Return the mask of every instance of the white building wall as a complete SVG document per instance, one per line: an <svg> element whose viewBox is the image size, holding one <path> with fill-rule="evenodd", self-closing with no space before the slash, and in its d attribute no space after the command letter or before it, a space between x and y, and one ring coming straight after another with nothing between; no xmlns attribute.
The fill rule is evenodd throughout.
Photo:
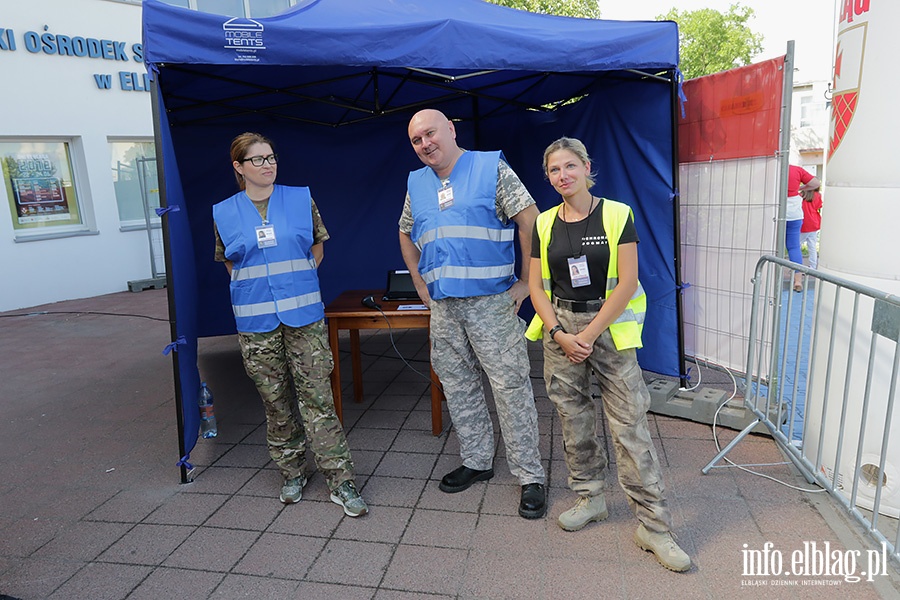
<svg viewBox="0 0 900 600"><path fill-rule="evenodd" d="M122 90L119 73L137 73L136 80L143 86L144 65L134 60L132 45L141 43L141 6L105 0L20 0L6 4L0 16L0 34L8 50L0 49L0 70L5 87L0 97L0 142L40 138L69 140L76 185L84 221L90 231L80 235L24 241L23 233L15 231L6 186L0 184L0 252L3 275L0 287L0 311L127 290L127 281L151 277L150 252L146 230L121 231L112 177L109 141L116 138L152 140L153 131L149 92ZM28 52L24 39L26 32L48 33L124 42L128 61ZM111 89L99 89L94 74L111 74ZM8 44L9 35L15 40L15 51Z"/></svg>
<svg viewBox="0 0 900 600"><path fill-rule="evenodd" d="M829 90L829 81L813 81L809 82L795 82L792 97L791 124L791 163L801 166L824 181L824 166L825 160L824 149L827 144L829 123L829 102L827 98Z"/></svg>

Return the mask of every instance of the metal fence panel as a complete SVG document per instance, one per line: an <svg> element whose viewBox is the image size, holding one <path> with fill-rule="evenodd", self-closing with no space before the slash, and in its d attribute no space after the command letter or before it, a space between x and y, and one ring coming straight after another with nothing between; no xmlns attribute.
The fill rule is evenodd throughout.
<svg viewBox="0 0 900 600"><path fill-rule="evenodd" d="M856 519L876 543L884 543L895 564L900 564L900 530L897 519L900 515L900 417L895 410L900 364L900 297L772 256L763 256L757 263L754 276L744 386L746 407L757 418L702 469L705 474L754 428L762 424L809 482L822 486L837 503ZM805 273L802 293L792 292L793 270Z"/></svg>

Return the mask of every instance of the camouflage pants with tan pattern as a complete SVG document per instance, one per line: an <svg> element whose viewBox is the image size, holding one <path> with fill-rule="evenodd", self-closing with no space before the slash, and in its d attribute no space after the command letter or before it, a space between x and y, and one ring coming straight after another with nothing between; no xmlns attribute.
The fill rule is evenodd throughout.
<svg viewBox="0 0 900 600"><path fill-rule="evenodd" d="M620 486L625 491L628 502L638 519L649 531L664 532L671 530L671 518L664 496L664 488L659 461L649 430L647 415L651 400L636 358L636 349L617 350L608 329L595 341L592 354L581 364L572 364L557 343L547 335L543 337L544 359L544 375L548 396L556 407L561 420L570 488L581 496L598 495L604 491L608 464L607 452L597 433L597 409L591 394L591 378L592 370L597 379L615 453ZM597 312L576 313L556 307L556 315L566 331L571 333L582 331Z"/></svg>
<svg viewBox="0 0 900 600"><path fill-rule="evenodd" d="M270 455L286 479L297 477L305 471L307 438L318 468L326 478L329 489L334 490L345 481L353 479L353 465L346 438L335 411L329 376L333 368L333 358L327 339L325 321L321 320L302 327L290 327L282 324L270 333L237 333L246 372L255 384L264 404L267 421L267 441Z"/></svg>

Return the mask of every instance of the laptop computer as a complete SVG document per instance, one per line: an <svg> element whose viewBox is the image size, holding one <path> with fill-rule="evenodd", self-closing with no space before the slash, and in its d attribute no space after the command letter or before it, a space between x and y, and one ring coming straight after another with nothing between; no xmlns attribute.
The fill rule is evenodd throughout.
<svg viewBox="0 0 900 600"><path fill-rule="evenodd" d="M387 281L384 295L382 300L387 301L402 301L411 300L420 301L419 297L415 289L410 272L407 270L389 270L387 276Z"/></svg>

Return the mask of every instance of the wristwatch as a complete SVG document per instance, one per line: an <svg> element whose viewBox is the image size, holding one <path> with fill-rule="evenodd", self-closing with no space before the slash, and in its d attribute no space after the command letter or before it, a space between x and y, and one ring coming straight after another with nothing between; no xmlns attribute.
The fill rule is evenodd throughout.
<svg viewBox="0 0 900 600"><path fill-rule="evenodd" d="M554 337L555 333L560 332L560 331L565 332L565 330L562 326L561 324L557 324L549 330L548 334L552 340Z"/></svg>

